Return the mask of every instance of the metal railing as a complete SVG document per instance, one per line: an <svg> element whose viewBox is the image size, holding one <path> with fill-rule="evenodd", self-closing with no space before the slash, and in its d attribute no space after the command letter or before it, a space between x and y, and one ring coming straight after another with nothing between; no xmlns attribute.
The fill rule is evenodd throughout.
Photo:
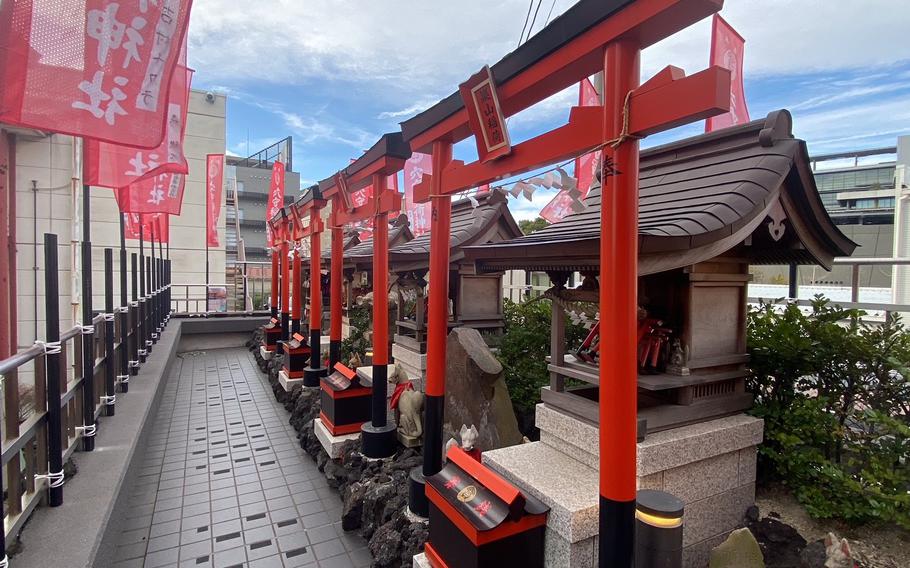
<svg viewBox="0 0 910 568"><path fill-rule="evenodd" d="M77 449L94 451L98 416L114 416L117 394L128 393L130 377L137 375L168 320L170 260L131 255L132 301L127 300L127 251L120 248L120 305L115 307L113 288L113 249L104 249L104 310L67 330L60 330L57 235L44 234L46 338L0 362L0 377L3 381L5 434L0 447L5 488L3 504L4 531L0 531L0 550L5 551L7 538L16 537L35 508L44 501L51 507L62 505L64 495L64 464ZM91 315L91 243L83 244L83 303ZM32 409L20 397L20 374L33 374Z"/></svg>

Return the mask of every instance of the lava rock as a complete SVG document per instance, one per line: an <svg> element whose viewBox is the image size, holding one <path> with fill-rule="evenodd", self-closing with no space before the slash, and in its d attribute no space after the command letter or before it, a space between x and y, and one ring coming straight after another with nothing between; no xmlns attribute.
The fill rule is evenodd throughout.
<svg viewBox="0 0 910 568"><path fill-rule="evenodd" d="M343 530L350 531L358 529L361 525L363 509L363 500L366 490L363 484L355 482L348 485L342 493L342 498L343 504L341 521Z"/></svg>
<svg viewBox="0 0 910 568"><path fill-rule="evenodd" d="M748 527L759 543L764 557L767 568L800 568L800 555L807 543L795 528L771 517L766 517L757 522L749 523Z"/></svg>

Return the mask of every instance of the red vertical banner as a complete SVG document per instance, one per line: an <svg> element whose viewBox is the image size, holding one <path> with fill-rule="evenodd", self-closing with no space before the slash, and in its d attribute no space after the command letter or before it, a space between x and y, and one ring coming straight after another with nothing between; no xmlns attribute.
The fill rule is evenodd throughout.
<svg viewBox="0 0 910 568"><path fill-rule="evenodd" d="M410 225L410 229L415 238L430 231L430 221L431 203L414 203L414 187L421 182L424 174L432 174L432 155L415 152L404 164L404 198L406 205L406 212Z"/></svg>
<svg viewBox="0 0 910 568"><path fill-rule="evenodd" d="M140 240L140 227L142 228L145 240L150 240L154 232L154 242L168 243L169 239L169 215L162 213L146 214L128 213L124 215L124 233L126 239L135 240Z"/></svg>
<svg viewBox="0 0 910 568"><path fill-rule="evenodd" d="M185 178L184 174L168 173L163 173L119 189L115 193L119 208L121 212L141 213L166 213L172 215L180 215L185 187Z"/></svg>
<svg viewBox="0 0 910 568"><path fill-rule="evenodd" d="M731 70L730 112L718 116L707 118L704 131L708 132L749 122L749 116L744 89L743 74L743 64L745 40L720 15L714 14L712 25L712 39L709 65L716 65Z"/></svg>
<svg viewBox="0 0 910 568"><path fill-rule="evenodd" d="M540 211L540 216L550 223L556 223L573 211L580 210L581 206L580 200L586 197L595 178L599 152L592 152L576 158L575 165L576 189L562 188L546 206ZM601 104L599 95L591 81L587 77L579 83L579 106L597 106Z"/></svg>
<svg viewBox="0 0 910 568"><path fill-rule="evenodd" d="M580 199L584 199L587 195L595 178L599 152L593 152L576 158L575 169L575 176L577 180L577 188L580 194ZM591 81L586 78L580 82L579 89L579 106L600 106L600 97Z"/></svg>
<svg viewBox="0 0 910 568"><path fill-rule="evenodd" d="M206 164L206 194L207 216L207 236L208 246L216 247L220 246L218 236L218 222L221 210L221 204L223 188L224 154L208 154Z"/></svg>
<svg viewBox="0 0 910 568"><path fill-rule="evenodd" d="M143 148L156 148L165 136L169 87L188 25L192 0L139 0L127 2L104 0L56 0L52 2L29 0L0 2L0 116L0 122L97 139L103 141Z"/></svg>
<svg viewBox="0 0 910 568"><path fill-rule="evenodd" d="M475 137L479 161L484 163L502 156L508 155L511 151L510 139L505 118L500 105L496 86L489 67L485 65L482 70L471 77L465 82L459 85L459 90L466 109L471 130Z"/></svg>
<svg viewBox="0 0 910 568"><path fill-rule="evenodd" d="M275 215L284 205L285 185L285 164L277 159L273 164L268 201L266 205L266 221L271 220ZM275 236L271 228L270 224L267 223L267 238L268 246L271 247L275 245Z"/></svg>
<svg viewBox="0 0 910 568"><path fill-rule="evenodd" d="M188 174L188 166L183 149L191 83L193 71L185 66L185 45L180 63L175 69L168 97L167 122L165 136L156 149L143 149L108 143L92 139L85 139L84 183L95 186L114 188L120 188L158 174L167 172Z"/></svg>

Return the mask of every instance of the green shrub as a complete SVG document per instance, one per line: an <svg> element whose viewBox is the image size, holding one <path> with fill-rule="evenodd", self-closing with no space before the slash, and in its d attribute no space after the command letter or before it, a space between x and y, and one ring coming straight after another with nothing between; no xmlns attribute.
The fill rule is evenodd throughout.
<svg viewBox="0 0 910 568"><path fill-rule="evenodd" d="M765 420L765 442L759 447L760 471L764 477L777 479L790 486L811 515L820 518L836 518L852 523L888 520L910 528L910 383L907 379L910 360L910 335L895 315L881 324L861 324L862 311L843 309L818 296L806 315L794 303L780 308L767 304L749 311L750 388L757 400L752 412Z"/></svg>
<svg viewBox="0 0 910 568"><path fill-rule="evenodd" d="M349 308L348 313L350 332L349 336L342 341L341 348L341 357L342 361L347 362L351 360L356 352L362 361L365 361L365 355L370 345L366 338L366 334L372 329L372 305L366 302L360 305L355 304Z"/></svg>
<svg viewBox="0 0 910 568"><path fill-rule="evenodd" d="M519 303L506 299L504 303L505 327L499 348L499 358L503 365L505 378L513 405L519 415L533 413L535 406L540 400L540 388L550 383L546 359L550 354L551 301L547 299L536 300ZM576 350L588 333L584 326L567 323L566 336L566 350L571 351Z"/></svg>

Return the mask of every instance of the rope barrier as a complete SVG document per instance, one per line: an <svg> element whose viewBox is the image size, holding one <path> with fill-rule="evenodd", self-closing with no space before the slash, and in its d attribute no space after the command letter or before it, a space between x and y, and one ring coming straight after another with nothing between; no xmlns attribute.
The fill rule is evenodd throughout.
<svg viewBox="0 0 910 568"><path fill-rule="evenodd" d="M129 383L130 378L128 374L120 374L122 375L117 375L117 379L121 384L125 383Z"/></svg>
<svg viewBox="0 0 910 568"><path fill-rule="evenodd" d="M146 356L147 354L147 350L145 349L139 349L138 352L138 354L142 356ZM138 364L137 365L138 367Z"/></svg>
<svg viewBox="0 0 910 568"><path fill-rule="evenodd" d="M76 426L75 430L83 432L83 437L94 437L97 432L97 425L93 424L92 425Z"/></svg>
<svg viewBox="0 0 910 568"><path fill-rule="evenodd" d="M93 334L95 330L94 325L79 325L80 331L82 335L86 335Z"/></svg>
<svg viewBox="0 0 910 568"><path fill-rule="evenodd" d="M127 306L121 306L116 308L116 312L119 313L128 313L129 309L129 307Z"/></svg>
<svg viewBox="0 0 910 568"><path fill-rule="evenodd" d="M134 368L138 368L140 364L139 361L134 360L130 360L128 363L129 367Z"/></svg>
<svg viewBox="0 0 910 568"><path fill-rule="evenodd" d="M103 320L106 322L114 322L115 320L115 314L113 313L102 313Z"/></svg>
<svg viewBox="0 0 910 568"><path fill-rule="evenodd" d="M103 404L112 406L115 404L116 400L116 395L102 395L101 397L100 395L100 400Z"/></svg>
<svg viewBox="0 0 910 568"><path fill-rule="evenodd" d="M62 346L60 341L49 342L45 342L40 340L36 340L34 344L42 347L45 354L48 355L54 354L58 354L62 352Z"/></svg>
<svg viewBox="0 0 910 568"><path fill-rule="evenodd" d="M57 488L63 486L64 482L64 473L62 470L58 472L50 472L47 474L37 474L34 476L35 480L47 479L49 483L49 488Z"/></svg>

